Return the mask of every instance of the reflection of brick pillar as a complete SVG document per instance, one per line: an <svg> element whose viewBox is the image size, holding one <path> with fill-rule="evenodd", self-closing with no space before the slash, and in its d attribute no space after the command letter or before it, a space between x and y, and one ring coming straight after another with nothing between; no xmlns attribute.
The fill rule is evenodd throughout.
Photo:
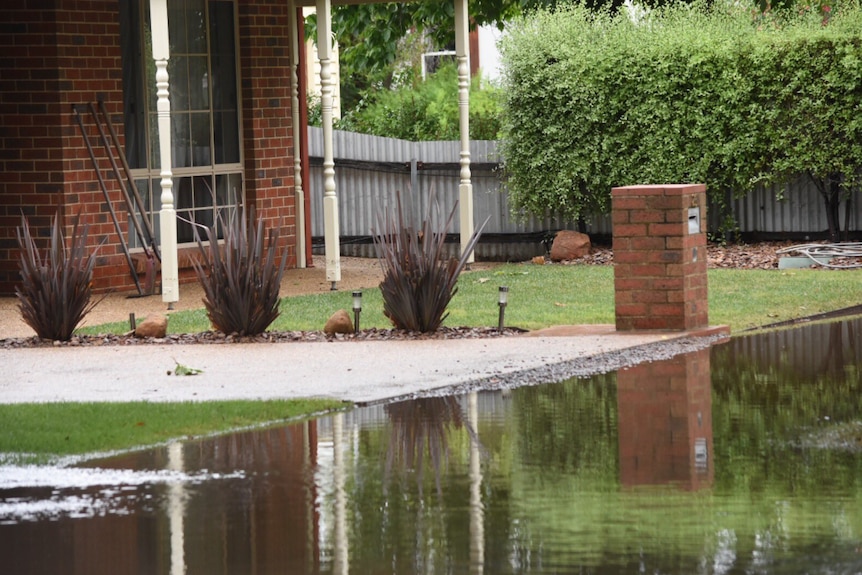
<svg viewBox="0 0 862 575"><path fill-rule="evenodd" d="M678 483L691 490L711 485L713 478L712 453L713 442L711 412L710 352L708 348L695 352L687 353L665 361L646 363L618 372L619 451L621 483L626 486Z"/></svg>
<svg viewBox="0 0 862 575"><path fill-rule="evenodd" d="M616 330L690 330L708 326L706 228L706 188L703 184L687 185L631 186L612 189L613 238Z"/></svg>

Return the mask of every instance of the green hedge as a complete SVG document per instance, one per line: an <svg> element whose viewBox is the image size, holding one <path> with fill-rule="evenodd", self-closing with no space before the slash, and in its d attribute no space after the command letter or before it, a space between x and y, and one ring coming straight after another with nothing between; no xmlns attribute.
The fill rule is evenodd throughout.
<svg viewBox="0 0 862 575"><path fill-rule="evenodd" d="M833 11L827 26L819 14L806 14L780 24L743 10L709 10L700 6L675 6L651 12L636 22L626 15L594 14L581 7L537 15L512 25L502 47L505 76L504 136L502 148L513 210L538 214L557 208L573 219L609 211L612 186L657 183L706 183L713 199L721 201L728 190L743 196L759 183L780 182L806 172L819 179L841 172L847 183L862 163L862 12L856 5Z"/></svg>

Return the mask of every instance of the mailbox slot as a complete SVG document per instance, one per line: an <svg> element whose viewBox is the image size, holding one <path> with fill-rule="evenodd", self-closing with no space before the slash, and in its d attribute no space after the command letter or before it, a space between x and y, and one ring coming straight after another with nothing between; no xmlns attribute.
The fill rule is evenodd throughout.
<svg viewBox="0 0 862 575"><path fill-rule="evenodd" d="M700 233L700 209L697 207L693 207L688 209L688 234L696 234Z"/></svg>

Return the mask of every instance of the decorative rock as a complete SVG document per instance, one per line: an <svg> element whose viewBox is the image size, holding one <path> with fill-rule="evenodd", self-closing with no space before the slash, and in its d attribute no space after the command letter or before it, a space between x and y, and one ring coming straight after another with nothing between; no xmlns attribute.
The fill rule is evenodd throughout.
<svg viewBox="0 0 862 575"><path fill-rule="evenodd" d="M154 313L148 315L145 320L137 324L135 331L135 336L141 338L164 338L166 335L168 318L162 314Z"/></svg>
<svg viewBox="0 0 862 575"><path fill-rule="evenodd" d="M551 261L562 261L578 259L590 254L591 244L589 236L579 232L567 230L562 230L556 234L551 248L550 257Z"/></svg>
<svg viewBox="0 0 862 575"><path fill-rule="evenodd" d="M354 325L347 311L342 309L333 314L326 323L324 327L324 332L328 335L354 333Z"/></svg>
<svg viewBox="0 0 862 575"><path fill-rule="evenodd" d="M532 263L536 265L543 265L546 263L545 258L544 256L536 256L532 258Z"/></svg>

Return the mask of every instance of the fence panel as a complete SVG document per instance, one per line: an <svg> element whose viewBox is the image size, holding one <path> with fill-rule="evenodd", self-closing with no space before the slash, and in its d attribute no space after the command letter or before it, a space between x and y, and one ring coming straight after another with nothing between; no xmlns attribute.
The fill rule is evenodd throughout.
<svg viewBox="0 0 862 575"><path fill-rule="evenodd" d="M432 190L436 191L442 212L447 215L458 200L460 143L456 141L414 142L335 130L333 134L342 254L348 256L374 257L371 235L378 208L390 202L398 190L416 218L427 216L430 208L428 200ZM473 186L474 220L478 224L491 216L475 254L479 259L505 261L522 261L543 253L554 233L562 229L577 229L577 224L550 210L544 217L513 218L500 172L496 141L471 141L471 175ZM782 186L762 187L743 197L729 202L740 232L747 234L790 234L801 239L807 234L821 234L827 227L823 202L815 186L805 177ZM309 127L311 171L306 190L310 193L312 230L316 251L322 252L323 224L322 128ZM610 215L596 217L586 223L588 234L609 238L612 232ZM862 213L851 205L848 230L858 231L862 222ZM709 230L718 231L723 215L711 209L708 219ZM450 233L460 233L459 222L456 216ZM841 220L843 227L846 205L842 203ZM452 244L453 254L459 249L457 242Z"/></svg>

